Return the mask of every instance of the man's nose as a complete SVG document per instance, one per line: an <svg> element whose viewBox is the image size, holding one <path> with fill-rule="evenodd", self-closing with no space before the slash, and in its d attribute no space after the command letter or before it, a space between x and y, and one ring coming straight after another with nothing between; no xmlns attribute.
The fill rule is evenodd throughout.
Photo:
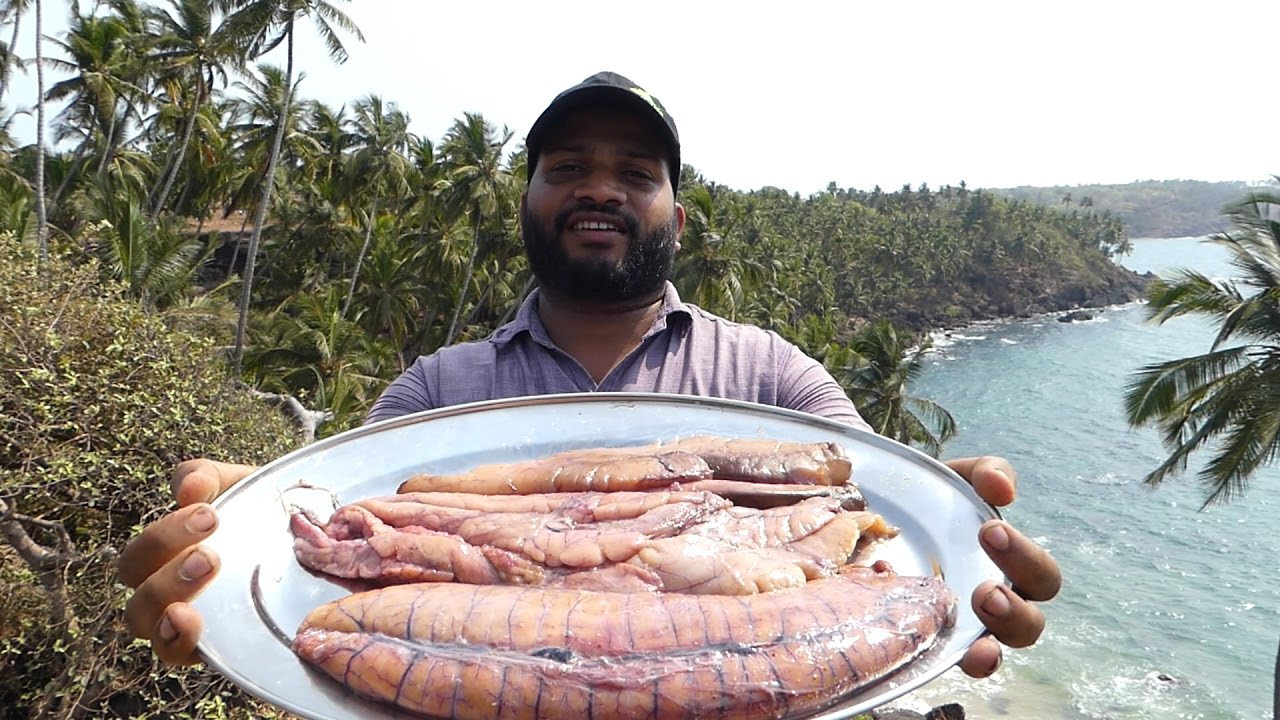
<svg viewBox="0 0 1280 720"><path fill-rule="evenodd" d="M582 200L588 200L601 205L610 203L620 205L624 203L626 199L625 189L619 179L606 172L597 171L586 174L575 189L575 199Z"/></svg>

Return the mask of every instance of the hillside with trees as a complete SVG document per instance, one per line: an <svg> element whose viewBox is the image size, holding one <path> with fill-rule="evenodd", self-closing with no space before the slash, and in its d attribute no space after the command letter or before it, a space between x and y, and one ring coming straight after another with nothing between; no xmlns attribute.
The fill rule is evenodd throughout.
<svg viewBox="0 0 1280 720"><path fill-rule="evenodd" d="M50 131L26 147L0 132L0 388L0 693L2 717L255 717L267 712L211 676L158 666L145 645L131 642L119 620L124 595L110 562L131 532L168 506L166 474L179 459L200 455L259 462L308 439L275 406L303 407L324 436L358 425L381 390L418 356L452 343L483 338L508 319L533 287L516 220L527 160L515 132L480 114L461 112L442 138L419 137L393 99L368 95L336 108L309 98L291 52L296 33L317 33L340 63L361 37L333 1L112 0L80 15L81 4L9 2L0 7L4 31L39 33L40 12L72 12L68 32L40 43L42 58L22 62L55 71L36 98L12 98L8 81L0 85L1 122L28 106ZM919 370L925 330L985 319L1116 303L1139 297L1145 280L1113 264L1130 246L1116 214L1076 203L1046 205L964 187L905 187L893 193L832 188L806 197L780 189L733 190L685 166L680 198L689 213L673 280L685 299L731 319L771 327L826 364L877 429L936 454L954 426L939 408L917 417L902 409L907 380ZM2 52L0 78L19 71L18 57ZM275 47L282 53L283 67L263 61ZM51 118L45 103L64 102Z"/></svg>
<svg viewBox="0 0 1280 720"><path fill-rule="evenodd" d="M990 318L1022 316L1083 306L1096 307L1134 299L1144 282L1111 261L1131 248L1120 222L1108 213L1076 209L1065 211L959 187L904 187L892 193L831 188L805 198L772 187L746 193L729 190L701 178L687 168L682 198L691 218L677 262L676 284L689 297L734 317L770 327L785 335L809 322L807 314L838 323L837 333L823 342L831 342L870 320L885 318L906 329L917 332ZM802 342L802 346L820 353L821 348ZM717 255L735 258L715 262Z"/></svg>
<svg viewBox="0 0 1280 720"><path fill-rule="evenodd" d="M1069 211L1074 208L1107 211L1119 219L1130 237L1145 238L1203 236L1227 230L1223 209L1237 201L1250 188L1246 182L1210 182L1189 180L1148 181L1123 184L1100 184L1069 186L1035 187L1026 186L990 190L993 194Z"/></svg>

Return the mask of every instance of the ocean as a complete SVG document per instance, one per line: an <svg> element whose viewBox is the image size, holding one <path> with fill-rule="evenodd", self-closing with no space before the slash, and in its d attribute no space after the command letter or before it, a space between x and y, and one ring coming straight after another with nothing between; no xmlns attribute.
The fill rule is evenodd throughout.
<svg viewBox="0 0 1280 720"><path fill-rule="evenodd" d="M1256 476L1242 499L1200 510L1207 493L1191 471L1152 489L1141 479L1166 456L1155 428L1130 429L1121 405L1125 384L1142 365L1207 352L1215 327L1200 318L1183 318L1158 326L1149 322L1143 303L1107 308L1091 321L1063 324L1050 317L977 325L937 336L937 349L911 394L937 401L953 413L961 431L946 447L946 457L996 453L1011 459L1020 476L1019 499L1004 514L1016 526L1051 550L1063 569L1064 587L1058 598L1046 604L1047 630L1035 647L1006 651L1004 666L994 678L973 682L955 669L896 705L919 710L947 702L963 703L970 718L1039 718L1139 720L1174 718L1256 720L1271 718L1273 675L1280 632L1280 464ZM1219 278L1233 274L1223 251L1193 238L1136 240L1124 266L1160 274L1186 266Z"/></svg>

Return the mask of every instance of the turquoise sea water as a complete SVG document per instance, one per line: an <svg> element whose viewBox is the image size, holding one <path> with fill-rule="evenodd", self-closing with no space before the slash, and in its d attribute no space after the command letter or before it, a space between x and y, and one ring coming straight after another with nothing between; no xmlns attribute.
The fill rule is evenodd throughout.
<svg viewBox="0 0 1280 720"><path fill-rule="evenodd" d="M1020 474L1020 498L1005 514L1015 525L1051 549L1064 571L1065 587L1058 599L1044 606L1048 619L1046 634L1034 648L1007 652L1005 666L996 678L975 683L953 671L904 702L908 706L960 701L973 718L1011 717L1138 720L1164 718L1271 719L1272 681L1280 624L1280 465L1257 477L1242 500L1199 510L1206 493L1192 475L1179 476L1154 489L1142 483L1143 476L1166 456L1155 429L1129 429L1122 410L1123 386L1141 365L1207 351L1213 327L1200 319L1181 319L1158 326L1147 323L1143 304L1109 308L1093 321L1065 324L1050 317L966 328L946 336L913 394L939 401L954 414L962 429L947 449L947 457L989 453L1010 457ZM1214 277L1232 275L1221 251L1191 238L1139 240L1123 264L1144 272L1191 266Z"/></svg>

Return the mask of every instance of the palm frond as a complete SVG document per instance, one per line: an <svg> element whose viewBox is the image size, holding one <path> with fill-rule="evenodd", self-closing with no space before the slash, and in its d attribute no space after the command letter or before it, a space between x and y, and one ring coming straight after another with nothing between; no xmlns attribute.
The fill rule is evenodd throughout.
<svg viewBox="0 0 1280 720"><path fill-rule="evenodd" d="M1274 462L1280 449L1280 406L1269 406L1261 405L1242 410L1243 417L1239 418L1225 435L1223 442L1219 444L1217 454L1207 462L1199 476L1209 494L1201 509L1217 503L1227 502L1240 496L1247 490L1249 478L1263 467Z"/></svg>
<svg viewBox="0 0 1280 720"><path fill-rule="evenodd" d="M1148 365L1141 368L1127 384L1124 399L1124 407L1131 426L1136 427L1175 413L1178 407L1186 405L1187 401L1202 397L1212 386L1247 362L1248 347L1236 347L1196 356Z"/></svg>

